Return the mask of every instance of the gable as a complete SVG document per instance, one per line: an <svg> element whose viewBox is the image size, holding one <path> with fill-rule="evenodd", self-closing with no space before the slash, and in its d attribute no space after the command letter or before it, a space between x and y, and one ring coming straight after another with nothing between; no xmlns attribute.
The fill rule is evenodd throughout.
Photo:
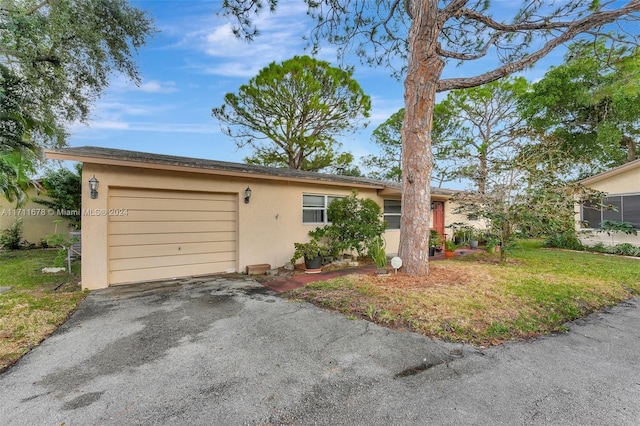
<svg viewBox="0 0 640 426"><path fill-rule="evenodd" d="M640 192L640 160L636 160L605 172L580 181L585 186L597 190L612 194L617 194L636 193Z"/></svg>

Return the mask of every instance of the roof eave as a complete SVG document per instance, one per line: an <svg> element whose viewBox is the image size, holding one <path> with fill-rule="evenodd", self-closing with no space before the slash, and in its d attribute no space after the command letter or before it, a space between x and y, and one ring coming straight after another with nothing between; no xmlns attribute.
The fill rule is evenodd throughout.
<svg viewBox="0 0 640 426"><path fill-rule="evenodd" d="M284 176L273 175L264 173L258 173L251 171L242 172L184 165L168 164L159 162L118 159L97 155L82 155L62 152L46 148L45 153L46 157L52 159L113 166L132 167L157 170L197 173L212 175L258 179L293 182L306 183L310 181L338 186L343 186L353 188L362 188L382 190L386 187L382 184L371 184L360 182L348 182L335 180L323 179L321 174L314 178L306 177Z"/></svg>
<svg viewBox="0 0 640 426"><path fill-rule="evenodd" d="M640 167L640 159L633 161L614 168L596 175L580 180L579 183L583 185L587 185L601 181L617 175L624 172Z"/></svg>

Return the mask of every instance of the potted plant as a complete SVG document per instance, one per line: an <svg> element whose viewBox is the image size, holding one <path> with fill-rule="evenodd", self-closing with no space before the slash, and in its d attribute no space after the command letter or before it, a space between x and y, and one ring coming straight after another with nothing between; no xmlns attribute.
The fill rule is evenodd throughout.
<svg viewBox="0 0 640 426"><path fill-rule="evenodd" d="M440 249L442 243L440 233L435 230L431 230L430 232L429 243L429 256L431 257L435 256L435 254L436 250Z"/></svg>
<svg viewBox="0 0 640 426"><path fill-rule="evenodd" d="M478 248L479 240L479 232L475 228L471 228L469 231L469 247L472 249L476 249Z"/></svg>
<svg viewBox="0 0 640 426"><path fill-rule="evenodd" d="M500 250L500 242L498 238L494 236L487 236L486 243L486 248L487 252L491 253L496 252Z"/></svg>
<svg viewBox="0 0 640 426"><path fill-rule="evenodd" d="M306 268L309 270L313 270L320 269L322 265L322 260L323 256L327 256L329 253L328 247L319 245L317 240L312 240L306 243L294 243L295 251L291 261L294 265L299 258L304 258Z"/></svg>
<svg viewBox="0 0 640 426"><path fill-rule="evenodd" d="M446 240L445 239L444 244L445 257L449 258L454 257L455 251L457 247L455 241L451 240Z"/></svg>

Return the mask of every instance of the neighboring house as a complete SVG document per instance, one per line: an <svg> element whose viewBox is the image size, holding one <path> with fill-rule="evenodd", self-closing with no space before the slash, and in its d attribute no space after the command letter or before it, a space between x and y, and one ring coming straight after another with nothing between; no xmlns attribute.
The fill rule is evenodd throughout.
<svg viewBox="0 0 640 426"><path fill-rule="evenodd" d="M361 197L374 199L383 209L388 228L384 234L387 254L396 253L399 244L400 204L400 184L369 179L225 162L94 147L79 147L46 151L48 158L83 162L82 273L82 288L96 289L118 284L227 272L244 272L247 265L268 264L275 268L288 263L294 251L294 242L307 242L309 231L327 222L326 208L334 197L348 196L355 188ZM449 200L456 191L432 188L433 227L443 234L445 225L460 220L460 216L453 215ZM98 182L97 194L92 199L89 188L89 180L94 177Z"/></svg>
<svg viewBox="0 0 640 426"><path fill-rule="evenodd" d="M601 242L607 245L612 245L612 237L605 232L596 232L595 229L599 227L601 221L608 220L632 223L637 230L639 235L628 235L618 232L613 237L613 244L629 243L640 246L640 160L636 160L597 175L584 179L580 183L586 187L606 193L606 197L603 201L604 205L613 206L614 209L601 208L587 203L579 208L578 224L579 236L583 244L592 245Z"/></svg>
<svg viewBox="0 0 640 426"><path fill-rule="evenodd" d="M29 243L33 244L40 245L47 235L63 232L69 232L68 223L59 213L41 204L35 203L34 199L47 199L46 193L33 186L27 190L28 201L22 207L16 207L16 202L9 202L5 197L0 197L0 230L4 230L10 227L21 217L23 224L23 239ZM56 221L60 222L56 227Z"/></svg>

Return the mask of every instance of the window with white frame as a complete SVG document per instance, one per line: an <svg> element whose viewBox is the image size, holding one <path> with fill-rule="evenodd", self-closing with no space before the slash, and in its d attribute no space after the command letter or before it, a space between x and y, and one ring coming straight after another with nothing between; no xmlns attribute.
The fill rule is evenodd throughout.
<svg viewBox="0 0 640 426"><path fill-rule="evenodd" d="M587 228L598 228L603 220L609 220L632 223L635 228L640 228L640 194L631 194L629 195L616 195L606 197L602 202L602 206L596 203L584 203L582 207L582 220Z"/></svg>
<svg viewBox="0 0 640 426"><path fill-rule="evenodd" d="M303 194L303 224L322 224L331 223L328 219L327 210L330 203L334 200L342 197L338 196L307 194Z"/></svg>
<svg viewBox="0 0 640 426"><path fill-rule="evenodd" d="M384 221L386 225L386 229L400 229L401 209L401 201L392 199L384 199L383 202L383 215Z"/></svg>

